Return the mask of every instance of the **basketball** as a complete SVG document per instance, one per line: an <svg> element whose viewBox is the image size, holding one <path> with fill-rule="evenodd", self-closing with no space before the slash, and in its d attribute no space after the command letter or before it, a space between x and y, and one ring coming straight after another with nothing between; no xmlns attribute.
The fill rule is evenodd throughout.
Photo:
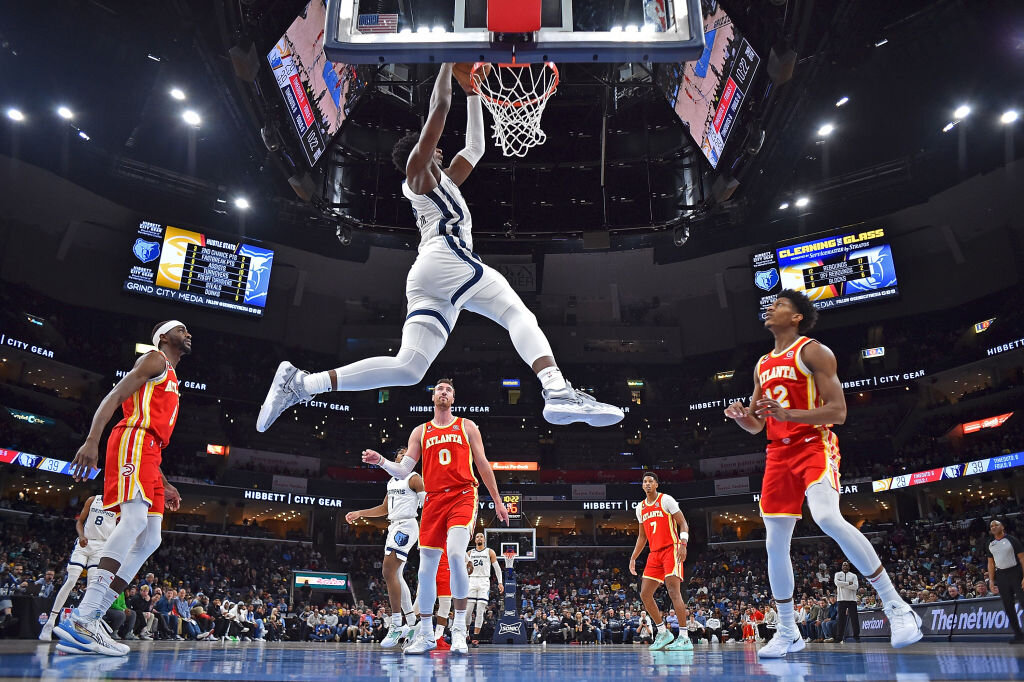
<svg viewBox="0 0 1024 682"><path fill-rule="evenodd" d="M453 75L467 94L471 94L475 91L472 86L472 76L474 63L456 63L453 68ZM489 73L491 68L491 64L484 64L478 72L484 79Z"/></svg>

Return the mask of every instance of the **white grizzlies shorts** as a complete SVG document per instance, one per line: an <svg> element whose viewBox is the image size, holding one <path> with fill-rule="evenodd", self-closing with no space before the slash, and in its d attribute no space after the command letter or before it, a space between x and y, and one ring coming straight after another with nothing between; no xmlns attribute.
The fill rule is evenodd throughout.
<svg viewBox="0 0 1024 682"><path fill-rule="evenodd" d="M416 518L393 521L389 526L385 548L385 556L392 552L402 561L406 561L409 554L418 542L419 534L419 527Z"/></svg>
<svg viewBox="0 0 1024 682"><path fill-rule="evenodd" d="M89 540L86 547L81 547L77 538L73 546L73 550L68 563L69 566L74 565L79 566L83 569L87 570L96 567L101 559L105 545L104 541Z"/></svg>
<svg viewBox="0 0 1024 682"><path fill-rule="evenodd" d="M480 600L478 601L488 602L490 597L490 579L488 575L487 581L483 580L471 578L468 596L469 600Z"/></svg>
<svg viewBox="0 0 1024 682"><path fill-rule="evenodd" d="M413 320L431 325L447 339L463 307L495 320L509 308L509 301L519 299L505 277L481 261L480 258L452 238L450 243L443 239L434 238L430 241L418 255L407 276L406 295L408 306L407 322Z"/></svg>

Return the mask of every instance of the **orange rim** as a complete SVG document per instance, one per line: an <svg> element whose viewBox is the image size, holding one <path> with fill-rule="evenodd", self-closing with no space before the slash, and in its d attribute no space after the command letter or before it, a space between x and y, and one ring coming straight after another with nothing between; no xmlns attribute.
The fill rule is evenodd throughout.
<svg viewBox="0 0 1024 682"><path fill-rule="evenodd" d="M476 78L478 71L486 62L475 62L471 74L471 79L474 92L493 104L504 106L521 107L535 104L550 97L556 89L559 82L559 70L554 62L545 62L545 66L553 71L553 79L550 86L544 93L528 100L511 101L506 99L498 99L490 96L480 90L480 79ZM529 68L531 63L498 63L496 68Z"/></svg>

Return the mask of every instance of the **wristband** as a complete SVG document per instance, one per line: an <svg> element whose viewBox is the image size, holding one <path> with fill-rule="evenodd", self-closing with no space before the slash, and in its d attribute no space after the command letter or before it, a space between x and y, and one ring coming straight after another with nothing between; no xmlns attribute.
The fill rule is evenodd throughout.
<svg viewBox="0 0 1024 682"><path fill-rule="evenodd" d="M683 531L683 532L678 533L681 539L684 543L688 542L689 536L688 532Z"/></svg>

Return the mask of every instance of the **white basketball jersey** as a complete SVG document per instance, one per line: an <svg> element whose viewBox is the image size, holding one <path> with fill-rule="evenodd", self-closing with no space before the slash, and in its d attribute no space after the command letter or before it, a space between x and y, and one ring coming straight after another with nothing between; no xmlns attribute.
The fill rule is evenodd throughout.
<svg viewBox="0 0 1024 682"><path fill-rule="evenodd" d="M410 488L409 481L414 472L401 479L392 477L387 484L388 514L388 519L392 521L408 519L413 519L417 518L418 502L417 493Z"/></svg>
<svg viewBox="0 0 1024 682"><path fill-rule="evenodd" d="M489 550L486 548L481 551L474 548L469 553L469 559L473 567L470 576L471 578L489 580L490 566Z"/></svg>
<svg viewBox="0 0 1024 682"><path fill-rule="evenodd" d="M116 524L117 515L111 510L104 510L101 496L96 496L90 507L89 513L84 523L85 537L90 541L105 542L111 534Z"/></svg>
<svg viewBox="0 0 1024 682"><path fill-rule="evenodd" d="M402 193L411 203L421 236L419 252L423 252L427 245L445 246L457 254L468 252L472 254L473 246L472 231L472 221L469 209L458 187L446 174L442 171L440 184L428 193L421 195L414 194L405 181L402 185Z"/></svg>

